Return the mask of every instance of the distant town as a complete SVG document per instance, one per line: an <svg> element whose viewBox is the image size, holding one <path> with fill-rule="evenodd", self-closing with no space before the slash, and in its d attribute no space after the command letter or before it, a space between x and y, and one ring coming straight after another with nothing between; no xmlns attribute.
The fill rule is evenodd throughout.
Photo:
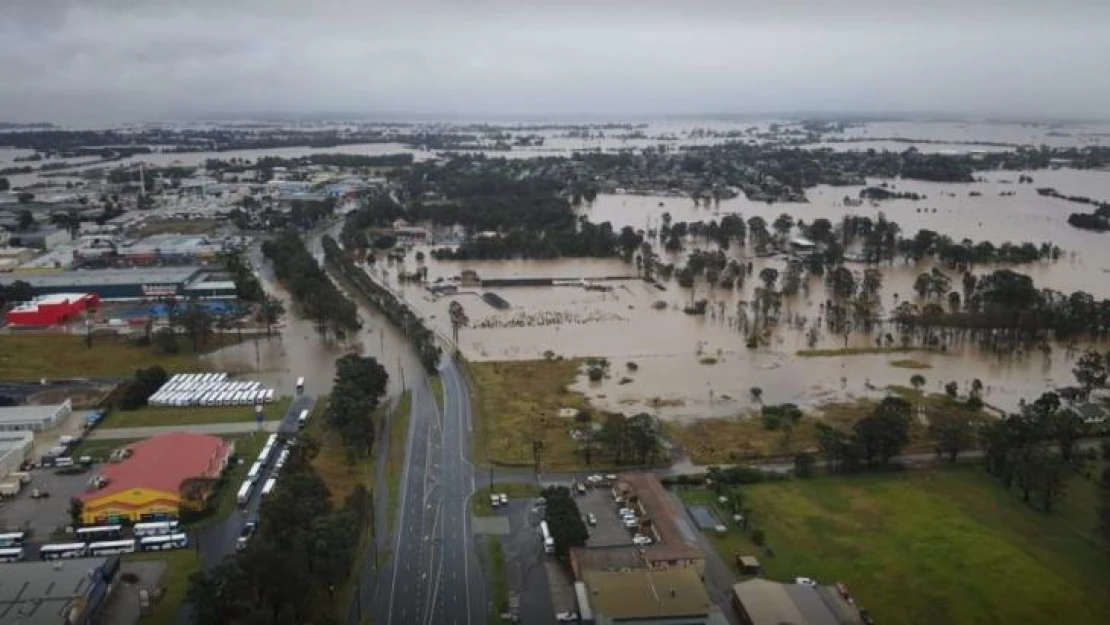
<svg viewBox="0 0 1110 625"><path fill-rule="evenodd" d="M1110 622L1110 605L1099 585L1110 545L1110 389L1106 386L1110 354L1110 125L897 120L779 119L600 123L231 122L78 129L48 124L0 125L0 625L317 623L682 623L714 625Z"/></svg>

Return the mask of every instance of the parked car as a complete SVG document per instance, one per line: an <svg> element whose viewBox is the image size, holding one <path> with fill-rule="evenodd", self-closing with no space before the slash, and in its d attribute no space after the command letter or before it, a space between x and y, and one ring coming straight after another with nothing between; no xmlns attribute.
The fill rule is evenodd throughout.
<svg viewBox="0 0 1110 625"><path fill-rule="evenodd" d="M573 622L578 620L578 616L576 612L561 612L556 615L556 620L560 622Z"/></svg>
<svg viewBox="0 0 1110 625"><path fill-rule="evenodd" d="M500 498L498 494L490 494L490 500L491 506L497 508L500 504Z"/></svg>
<svg viewBox="0 0 1110 625"><path fill-rule="evenodd" d="M634 511L628 508L621 508L617 511L620 516L624 516L630 514L634 514Z"/></svg>
<svg viewBox="0 0 1110 625"><path fill-rule="evenodd" d="M595 514L591 513L590 512L587 516L587 523L592 526L596 526L597 524L597 520Z"/></svg>
<svg viewBox="0 0 1110 625"><path fill-rule="evenodd" d="M503 493L502 492L499 496L499 500L501 505L507 505L508 503L508 499L507 494Z"/></svg>
<svg viewBox="0 0 1110 625"><path fill-rule="evenodd" d="M633 517L629 518L625 518L623 522L625 527L629 529L635 529L639 527L639 523L637 519Z"/></svg>
<svg viewBox="0 0 1110 625"><path fill-rule="evenodd" d="M618 478L618 476L614 474L609 474L605 476L605 479L609 481L610 482L615 482Z"/></svg>
<svg viewBox="0 0 1110 625"><path fill-rule="evenodd" d="M633 541L634 545L639 546L645 546L653 544L652 538L642 534L638 534L633 537Z"/></svg>
<svg viewBox="0 0 1110 625"><path fill-rule="evenodd" d="M249 521L244 526L236 543L236 550L238 551L242 550L246 547L249 540L253 534L257 526L256 521Z"/></svg>
<svg viewBox="0 0 1110 625"><path fill-rule="evenodd" d="M810 578L804 577L797 577L795 581L796 584L801 585L813 587L817 585L816 581Z"/></svg>
<svg viewBox="0 0 1110 625"><path fill-rule="evenodd" d="M36 488L30 492L30 498L34 499L38 499L49 498L51 494L47 491Z"/></svg>

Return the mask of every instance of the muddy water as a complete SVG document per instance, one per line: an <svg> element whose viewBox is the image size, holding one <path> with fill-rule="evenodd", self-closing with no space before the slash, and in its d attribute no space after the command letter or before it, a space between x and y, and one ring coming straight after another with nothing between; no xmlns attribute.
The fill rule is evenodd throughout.
<svg viewBox="0 0 1110 625"><path fill-rule="evenodd" d="M950 345L946 354L865 355L848 357L802 358L795 354L808 346L803 328L819 327L820 305L827 297L822 280L808 281L808 291L785 301L783 319L768 346L749 350L735 322L739 302L751 300L762 267L785 268L785 258L749 259L750 250L734 247L728 254L753 263L753 274L742 291L709 290L700 283L692 292L671 281L662 292L637 280L617 281L611 293L587 291L580 287L514 287L493 289L512 305L508 311L497 311L480 299L480 290L466 288L458 297L434 298L417 285L397 285L395 266L374 269L418 307L441 332L450 333L446 306L455 298L465 306L472 324L460 332L460 347L469 357L479 360L538 358L548 351L565 356L607 356L613 364L610 379L595 385L581 379L576 386L603 408L631 412L646 411L676 419L735 414L751 405L750 387L761 387L765 401L808 404L875 394L889 384L907 384L914 371L890 365L908 357L931 366L921 371L932 390L941 391L944 383L955 380L965 389L973 378L984 380L989 403L1012 410L1020 399L1035 397L1049 387L1072 383L1073 356L1057 345L1048 357L1038 354L1003 360L966 345ZM739 198L708 207L681 198L604 195L582 211L592 220L642 228L659 226L663 212L670 212L674 220L712 220L730 212L762 216L770 222L783 211L808 221L821 216L836 222L843 214L886 214L911 233L922 227L974 240L1054 242L1067 252L1061 260L1017 267L1043 286L1063 291L1085 290L1099 297L1110 297L1110 236L1077 230L1064 223L1068 213L1086 208L1036 194L1035 186L1053 186L1063 193L1110 199L1110 172L1034 171L1035 185L1015 185L1017 173L990 173L983 182L965 185L895 182L897 188L926 194L926 201L887 201L878 206L845 207L840 199L863 187L812 189L809 203L768 205ZM437 262L428 258L429 279L454 277L463 269L474 269L483 277L598 277L635 276L635 267L615 259L494 262ZM896 264L884 267L883 308L888 313L902 300L918 300L911 287L916 276L932 267L931 263ZM695 297L709 299L710 315L688 316L680 309ZM843 338L820 332L814 347L846 347ZM874 345L874 336L852 334L846 346L869 347ZM638 363L637 372L626 371L627 361ZM949 272L958 291L959 275ZM990 272L994 267L982 266L975 273ZM682 265L682 253L669 259ZM717 359L716 364L701 364L704 358ZM849 265L859 274L863 265Z"/></svg>
<svg viewBox="0 0 1110 625"><path fill-rule="evenodd" d="M208 355L206 359L214 368L235 370L274 387L281 394L294 394L296 377L305 377L307 394L317 396L330 393L334 379L336 359L349 352L374 357L386 367L390 374L389 393L392 397L402 390L407 371L410 377L419 367L402 335L374 310L364 305L352 292L347 295L359 303L363 327L357 335L344 341L321 340L314 323L303 318L296 309L287 290L274 278L272 270L264 261L256 246L251 253L251 261L259 270L260 279L265 290L282 301L287 311L281 327L276 330L274 338L233 345ZM318 239L314 239L315 253L319 254Z"/></svg>

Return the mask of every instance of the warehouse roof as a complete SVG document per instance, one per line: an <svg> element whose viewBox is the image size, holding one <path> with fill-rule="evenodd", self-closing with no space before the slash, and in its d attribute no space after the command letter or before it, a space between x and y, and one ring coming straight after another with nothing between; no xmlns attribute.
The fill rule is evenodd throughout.
<svg viewBox="0 0 1110 625"><path fill-rule="evenodd" d="M172 493L178 493L182 482L190 478L201 477L217 478L222 468L224 461L231 451L229 444L218 437L182 431L159 435L130 445L131 456L119 463L103 465L98 475L108 481L104 488L81 495L82 500L97 499L123 491L140 488Z"/></svg>
<svg viewBox="0 0 1110 625"><path fill-rule="evenodd" d="M54 305L65 304L82 300L91 296L87 293L55 293L36 297L30 301L21 303L10 311L13 312L26 312L38 310L40 306L47 305L47 306Z"/></svg>
<svg viewBox="0 0 1110 625"><path fill-rule="evenodd" d="M54 288L70 286L80 287L140 284L171 283L186 283L203 269L198 266L185 266L183 267L114 269L16 273L0 275L0 284L11 284L18 280L26 281L34 288Z"/></svg>
<svg viewBox="0 0 1110 625"><path fill-rule="evenodd" d="M0 424L7 424L31 422L47 420L51 418L61 410L68 407L68 400L65 404L47 405L28 405L20 406L0 407Z"/></svg>
<svg viewBox="0 0 1110 625"><path fill-rule="evenodd" d="M90 558L64 562L29 562L4 565L4 572L0 585L0 623L19 623L23 625L56 625L67 620L63 617L72 610L83 611L94 583L89 575L90 571L99 569L105 565L107 558Z"/></svg>
<svg viewBox="0 0 1110 625"><path fill-rule="evenodd" d="M616 620L624 619L671 618L701 616L714 612L714 607L696 571L689 567L672 569L619 572L586 572L583 579L588 590L590 604L596 615Z"/></svg>

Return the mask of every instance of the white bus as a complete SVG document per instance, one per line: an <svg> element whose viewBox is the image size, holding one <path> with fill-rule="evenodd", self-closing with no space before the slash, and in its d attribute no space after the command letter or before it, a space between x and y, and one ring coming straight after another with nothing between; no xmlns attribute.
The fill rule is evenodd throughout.
<svg viewBox="0 0 1110 625"><path fill-rule="evenodd" d="M269 478L265 483L261 492L262 496L265 497L269 495L273 490L276 484L276 478Z"/></svg>
<svg viewBox="0 0 1110 625"><path fill-rule="evenodd" d="M88 544L88 554L92 556L109 555L132 553L136 551L136 542L133 538L123 540L95 542Z"/></svg>
<svg viewBox="0 0 1110 625"><path fill-rule="evenodd" d="M0 549L0 562L6 562L6 563L22 561L24 557L24 550L20 547L15 548L8 548Z"/></svg>
<svg viewBox="0 0 1110 625"><path fill-rule="evenodd" d="M75 533L78 539L85 541L98 541L119 539L122 534L123 529L121 525L106 525L104 526L85 527L77 529Z"/></svg>
<svg viewBox="0 0 1110 625"><path fill-rule="evenodd" d="M247 477L247 481L253 483L258 480L261 470L261 463L257 460L251 467L248 472Z"/></svg>
<svg viewBox="0 0 1110 625"><path fill-rule="evenodd" d="M178 521L163 521L161 522L156 522L138 523L134 525L133 530L136 537L154 536L171 534L177 530L178 526Z"/></svg>
<svg viewBox="0 0 1110 625"><path fill-rule="evenodd" d="M297 425L298 429L303 429L307 425L310 415L310 411L307 409L302 410L297 419Z"/></svg>
<svg viewBox="0 0 1110 625"><path fill-rule="evenodd" d="M243 482L237 494L237 501L240 506L246 505L249 501L253 487L253 481L249 478Z"/></svg>
<svg viewBox="0 0 1110 625"><path fill-rule="evenodd" d="M86 554L87 548L87 543L77 542L75 543L64 543L43 545L38 552L42 560L78 558L82 557Z"/></svg>
<svg viewBox="0 0 1110 625"><path fill-rule="evenodd" d="M25 532L15 532L13 533L8 533L0 534L0 548L5 548L22 547L24 543L26 535Z"/></svg>
<svg viewBox="0 0 1110 625"><path fill-rule="evenodd" d="M304 377L298 377L296 381L296 391L298 395L302 394L304 393L305 379Z"/></svg>
<svg viewBox="0 0 1110 625"><path fill-rule="evenodd" d="M139 540L139 549L142 551L151 551L181 549L188 547L189 542L186 534L182 533L177 534L146 537Z"/></svg>
<svg viewBox="0 0 1110 625"><path fill-rule="evenodd" d="M540 531L542 535L545 553L552 554L555 552L555 544L552 536L551 535L546 521L541 521L540 526Z"/></svg>

